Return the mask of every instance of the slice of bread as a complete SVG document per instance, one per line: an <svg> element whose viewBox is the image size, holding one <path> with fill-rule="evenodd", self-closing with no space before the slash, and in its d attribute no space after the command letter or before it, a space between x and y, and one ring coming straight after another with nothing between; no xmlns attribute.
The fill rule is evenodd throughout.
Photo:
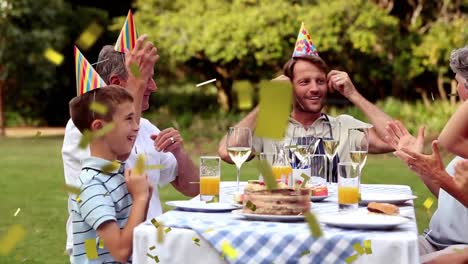
<svg viewBox="0 0 468 264"><path fill-rule="evenodd" d="M387 203L370 202L367 207L368 211L378 213L390 215L398 215L399 213L399 207L395 205Z"/></svg>

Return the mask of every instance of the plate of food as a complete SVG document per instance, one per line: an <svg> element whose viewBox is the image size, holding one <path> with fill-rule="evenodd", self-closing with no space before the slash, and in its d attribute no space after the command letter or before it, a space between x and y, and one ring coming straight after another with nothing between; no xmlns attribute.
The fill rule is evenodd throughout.
<svg viewBox="0 0 468 264"><path fill-rule="evenodd" d="M304 216L302 215L272 215L262 214L246 213L241 209L237 210L232 211L233 214L239 215L244 217L245 219L250 220L265 221L286 222L293 222L304 221Z"/></svg>
<svg viewBox="0 0 468 264"><path fill-rule="evenodd" d="M166 205L172 206L178 208L176 209L184 211L203 212L228 212L237 209L241 208L242 206L240 205L228 203L207 203L203 201L202 201L183 200L185 201L170 201L166 202Z"/></svg>
<svg viewBox="0 0 468 264"><path fill-rule="evenodd" d="M365 193L365 192L361 194L361 199L360 204L362 205L366 205L370 203L370 202L387 203L398 205L398 204L402 204L408 201L413 200L417 198L417 196L406 194L396 194L374 193Z"/></svg>
<svg viewBox="0 0 468 264"><path fill-rule="evenodd" d="M314 187L310 187L310 197L311 201L316 202L322 201L329 197L328 190L327 186L312 186Z"/></svg>
<svg viewBox="0 0 468 264"><path fill-rule="evenodd" d="M409 219L399 215L399 208L393 204L383 203L374 203L369 203L367 210L360 210L346 211L333 214L324 214L318 216L320 222L331 226L354 229L365 229L386 230L395 228L410 221Z"/></svg>

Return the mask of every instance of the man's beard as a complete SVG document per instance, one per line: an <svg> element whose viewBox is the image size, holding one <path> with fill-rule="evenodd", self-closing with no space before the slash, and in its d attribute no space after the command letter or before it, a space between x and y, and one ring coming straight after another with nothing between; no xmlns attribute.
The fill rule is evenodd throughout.
<svg viewBox="0 0 468 264"><path fill-rule="evenodd" d="M298 97L294 97L294 101L296 106L295 105L295 110L298 111L306 113L316 114L321 112L323 108L323 102L318 110L318 111L311 110L306 108L300 101L300 100L296 98Z"/></svg>

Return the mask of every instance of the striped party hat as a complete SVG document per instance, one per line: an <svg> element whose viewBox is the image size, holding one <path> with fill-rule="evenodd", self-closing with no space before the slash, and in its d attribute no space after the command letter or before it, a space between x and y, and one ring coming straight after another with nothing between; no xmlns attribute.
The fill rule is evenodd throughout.
<svg viewBox="0 0 468 264"><path fill-rule="evenodd" d="M106 84L103 80L87 60L82 54L76 46L74 47L75 65L76 82L77 92L77 96L81 95L92 90L106 86Z"/></svg>
<svg viewBox="0 0 468 264"><path fill-rule="evenodd" d="M130 51L135 47L137 39L138 39L138 31L135 25L133 16L131 10L129 10L126 20L118 38L116 43L115 48L116 51L124 53L125 49L127 49Z"/></svg>
<svg viewBox="0 0 468 264"><path fill-rule="evenodd" d="M301 28L298 34L297 40L296 42L294 51L292 56L293 58L297 57L312 56L316 56L318 57L319 55L315 46L312 42L311 38L309 34L305 28L303 21L301 27Z"/></svg>

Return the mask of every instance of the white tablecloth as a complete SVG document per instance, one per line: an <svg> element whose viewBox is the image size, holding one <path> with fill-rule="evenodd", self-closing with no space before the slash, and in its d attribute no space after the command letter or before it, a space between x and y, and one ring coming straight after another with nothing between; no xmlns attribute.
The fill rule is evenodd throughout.
<svg viewBox="0 0 468 264"><path fill-rule="evenodd" d="M156 228L148 221L138 226L134 231L133 250L133 263L142 264L157 263L146 254L158 255L160 263L227 263L220 257L219 245L212 245L198 233L192 229L178 228L173 227L171 231L165 235L165 239L162 244L156 243ZM346 236L348 231L350 236L358 234L363 237L372 241L372 255L361 255L354 263L419 263L417 229L412 202L399 207L401 214L412 218L413 220L391 231L347 230L322 225L325 239L333 239L338 234ZM248 228L248 221L241 220L236 216L230 213L200 213L172 210L162 215L158 220L171 219L184 219L190 222L204 221L208 220L220 223L235 221L242 221L242 229ZM363 185L361 187L361 192L372 192L412 194L410 187L401 185ZM336 196L332 194L325 202L313 203L312 210L318 214L337 211ZM235 182L221 182L221 200L231 199L227 194L234 190ZM274 263L314 263L314 260L301 258L300 261L280 260L275 259ZM327 257L319 263L343 263L331 257ZM195 245L193 238L200 238L199 246ZM253 264L258 261L246 261ZM155 246L153 250L148 249Z"/></svg>

